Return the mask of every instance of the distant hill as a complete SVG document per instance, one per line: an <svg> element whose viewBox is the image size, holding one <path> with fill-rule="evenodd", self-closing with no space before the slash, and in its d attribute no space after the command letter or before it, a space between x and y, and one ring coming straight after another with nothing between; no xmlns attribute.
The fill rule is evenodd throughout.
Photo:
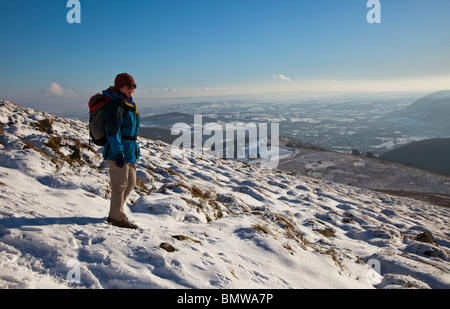
<svg viewBox="0 0 450 309"><path fill-rule="evenodd" d="M398 148L383 154L380 159L410 166L443 174L450 176L450 139L432 139L412 143Z"/></svg>
<svg viewBox="0 0 450 309"><path fill-rule="evenodd" d="M411 118L422 122L432 126L436 128L450 130L450 90L445 91L441 91L430 94L408 106L403 110L399 112L399 116Z"/></svg>
<svg viewBox="0 0 450 309"><path fill-rule="evenodd" d="M279 139L279 146L281 147L293 149L310 149L323 151L326 150L321 147L314 145L310 143L306 143L298 140L291 137L284 136L280 136Z"/></svg>
<svg viewBox="0 0 450 309"><path fill-rule="evenodd" d="M162 141L169 144L172 144L174 140L179 136L175 135L171 135L171 130L169 129L154 127L141 126L139 136L142 137L154 140L157 140Z"/></svg>

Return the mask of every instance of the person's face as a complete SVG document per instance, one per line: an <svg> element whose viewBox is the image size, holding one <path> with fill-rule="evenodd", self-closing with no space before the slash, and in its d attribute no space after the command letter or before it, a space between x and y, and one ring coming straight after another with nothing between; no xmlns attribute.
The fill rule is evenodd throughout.
<svg viewBox="0 0 450 309"><path fill-rule="evenodd" d="M118 89L128 97L126 98L131 98L133 96L135 89L136 86L134 85L127 85L129 86L125 86L120 89Z"/></svg>

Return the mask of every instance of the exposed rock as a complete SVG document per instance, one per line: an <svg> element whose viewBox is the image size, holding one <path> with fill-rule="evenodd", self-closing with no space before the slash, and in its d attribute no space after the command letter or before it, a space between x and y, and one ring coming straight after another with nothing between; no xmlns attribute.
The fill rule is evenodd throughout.
<svg viewBox="0 0 450 309"><path fill-rule="evenodd" d="M438 246L438 245L433 235L429 232L425 232L418 235L414 238L414 240L425 243L434 244L432 245Z"/></svg>
<svg viewBox="0 0 450 309"><path fill-rule="evenodd" d="M168 252L173 252L177 251L173 246L168 243L161 243L159 247L167 251Z"/></svg>

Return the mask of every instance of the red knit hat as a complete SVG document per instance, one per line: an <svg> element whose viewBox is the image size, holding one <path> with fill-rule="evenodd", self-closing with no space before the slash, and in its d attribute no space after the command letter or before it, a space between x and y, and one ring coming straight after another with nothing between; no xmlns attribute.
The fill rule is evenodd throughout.
<svg viewBox="0 0 450 309"><path fill-rule="evenodd" d="M120 89L125 86L132 85L136 86L134 79L132 76L126 73L121 73L123 74L118 74L115 79L114 85L115 89L119 90Z"/></svg>

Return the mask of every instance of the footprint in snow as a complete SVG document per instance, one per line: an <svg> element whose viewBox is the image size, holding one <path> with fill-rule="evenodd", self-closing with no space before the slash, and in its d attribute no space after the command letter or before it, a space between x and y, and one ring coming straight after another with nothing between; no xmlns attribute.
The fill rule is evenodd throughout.
<svg viewBox="0 0 450 309"><path fill-rule="evenodd" d="M107 251L102 249L88 248L84 247L79 250L78 259L80 261L90 263L101 263L105 265L109 265L111 262L111 260Z"/></svg>

